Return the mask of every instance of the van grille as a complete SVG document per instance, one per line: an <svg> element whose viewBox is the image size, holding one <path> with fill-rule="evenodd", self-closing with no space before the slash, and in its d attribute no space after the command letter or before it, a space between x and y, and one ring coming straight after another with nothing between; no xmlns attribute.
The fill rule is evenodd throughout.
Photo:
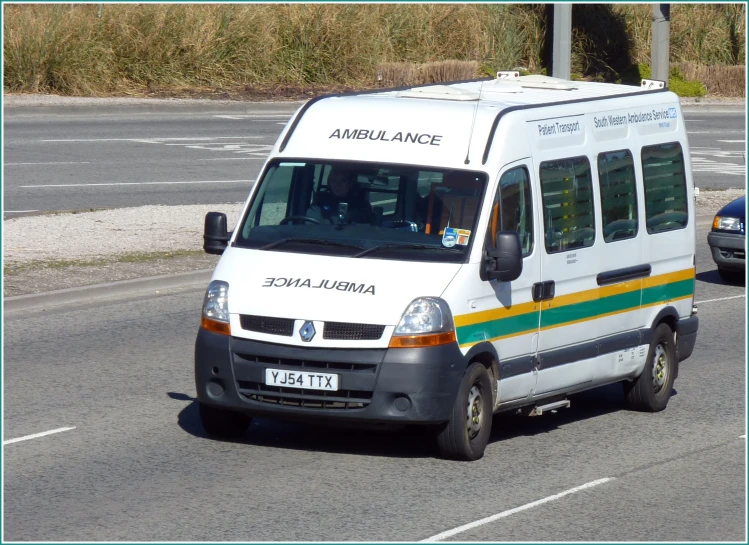
<svg viewBox="0 0 749 545"><path fill-rule="evenodd" d="M339 410L362 409L370 404L373 392L350 390L326 391L299 389L282 388L249 381L237 381L240 394L244 397L252 401L292 407L315 409L328 409Z"/></svg>
<svg viewBox="0 0 749 545"><path fill-rule="evenodd" d="M386 326L380 325L333 322L326 322L323 331L323 339L348 340L376 340L380 339Z"/></svg>
<svg viewBox="0 0 749 545"><path fill-rule="evenodd" d="M383 325L378 325L336 322L325 322L323 329L323 338L329 340L377 340L381 338L385 328ZM240 315L240 325L245 330L266 334L290 337L294 334L295 319L250 315Z"/></svg>
<svg viewBox="0 0 749 545"><path fill-rule="evenodd" d="M297 368L301 368L305 371L328 371L332 370L349 371L354 371L370 373L375 373L378 365L374 363L358 363L315 361L287 358L281 358L244 354L240 352L235 352L235 361L238 359L248 363L255 363L263 365L270 365Z"/></svg>
<svg viewBox="0 0 749 545"><path fill-rule="evenodd" d="M247 315L240 315L240 324L243 329L260 333L275 335L280 335L289 337L293 335L294 319Z"/></svg>

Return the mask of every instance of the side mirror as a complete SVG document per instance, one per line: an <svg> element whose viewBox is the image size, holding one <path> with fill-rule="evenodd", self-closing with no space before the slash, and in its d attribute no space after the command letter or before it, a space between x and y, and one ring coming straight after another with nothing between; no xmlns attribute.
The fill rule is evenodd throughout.
<svg viewBox="0 0 749 545"><path fill-rule="evenodd" d="M517 232L513 231L503 231L496 234L496 248L489 249L487 253L489 258L486 264L486 275L489 280L495 279L505 282L516 280L522 272L523 265L522 258L522 250L519 236Z"/></svg>
<svg viewBox="0 0 749 545"><path fill-rule="evenodd" d="M224 213L214 212L208 212L205 217L204 230L204 241L203 248L206 253L220 255L224 252L231 235L227 230L227 218Z"/></svg>

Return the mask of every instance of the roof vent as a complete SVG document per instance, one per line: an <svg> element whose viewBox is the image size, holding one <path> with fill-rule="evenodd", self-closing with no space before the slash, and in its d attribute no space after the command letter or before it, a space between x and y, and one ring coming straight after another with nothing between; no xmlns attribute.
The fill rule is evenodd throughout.
<svg viewBox="0 0 749 545"><path fill-rule="evenodd" d="M518 80L521 85L526 88L550 89L559 90L574 90L580 87L579 83L563 79L540 75L519 76Z"/></svg>
<svg viewBox="0 0 749 545"><path fill-rule="evenodd" d="M436 99L462 101L471 101L478 100L480 95L478 91L462 89L450 86L442 85L435 85L431 86L419 87L399 92L395 95L398 97Z"/></svg>
<svg viewBox="0 0 749 545"><path fill-rule="evenodd" d="M661 89L665 88L665 82L660 80L642 79L641 84L641 88L646 90L657 89Z"/></svg>
<svg viewBox="0 0 749 545"><path fill-rule="evenodd" d="M498 71L495 83L500 84L513 84L528 88L553 89L560 90L571 90L579 88L579 84L568 80L540 75L536 75L520 76L520 71Z"/></svg>

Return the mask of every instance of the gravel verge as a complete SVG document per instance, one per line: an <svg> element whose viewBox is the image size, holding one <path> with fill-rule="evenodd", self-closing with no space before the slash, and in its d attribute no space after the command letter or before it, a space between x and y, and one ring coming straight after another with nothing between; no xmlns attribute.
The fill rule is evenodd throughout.
<svg viewBox="0 0 749 545"><path fill-rule="evenodd" d="M61 213L10 218L3 221L4 297L28 294L136 278L213 268L218 260L217 256L202 253L203 220L208 211L220 211L227 214L229 228L233 230L241 213L243 203L220 204L181 206L150 206L75 213ZM722 191L701 191L695 206L699 221L709 221L721 206L746 193L746 189L730 189Z"/></svg>

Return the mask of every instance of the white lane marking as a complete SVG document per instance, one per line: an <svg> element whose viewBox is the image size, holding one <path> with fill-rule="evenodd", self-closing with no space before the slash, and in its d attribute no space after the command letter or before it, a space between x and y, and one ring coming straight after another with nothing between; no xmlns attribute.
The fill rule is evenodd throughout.
<svg viewBox="0 0 749 545"><path fill-rule="evenodd" d="M3 442L3 446L19 442L42 437L49 435L63 432L71 430L76 429L75 427L64 427L48 431L25 436L4 441Z"/></svg>
<svg viewBox="0 0 749 545"><path fill-rule="evenodd" d="M444 532L423 540L420 542L436 542L466 531L517 513L561 498L568 495L603 484L616 479L612 478L603 478L585 484L539 500L514 508Z"/></svg>
<svg viewBox="0 0 749 545"><path fill-rule="evenodd" d="M747 141L743 139L739 140L717 140L718 142L729 143L744 143Z"/></svg>
<svg viewBox="0 0 749 545"><path fill-rule="evenodd" d="M739 436L739 438L745 439L746 438L746 434L744 435Z"/></svg>
<svg viewBox="0 0 749 545"><path fill-rule="evenodd" d="M70 187L83 187L106 186L119 186L142 185L168 185L191 184L209 184L232 183L246 183L253 182L256 180L215 180L211 181L176 181L154 182L133 182L111 183L72 184L56 184L34 185L24 185L18 187L25 188L47 188Z"/></svg>
<svg viewBox="0 0 749 545"><path fill-rule="evenodd" d="M20 163L4 163L5 166L11 166L32 165L53 165L76 164L90 164L90 162L22 162Z"/></svg>
<svg viewBox="0 0 749 545"><path fill-rule="evenodd" d="M262 161L266 160L262 157L229 157L227 158L214 158L198 159L198 161L220 161L241 160Z"/></svg>
<svg viewBox="0 0 749 545"><path fill-rule="evenodd" d="M274 114L245 114L223 115L213 115L217 118L237 120L250 119L269 119L286 118L290 118L291 114L282 113Z"/></svg>
<svg viewBox="0 0 749 545"><path fill-rule="evenodd" d="M747 297L745 296L747 295L744 294L740 295L727 297L708 300L702 301L698 301L693 304L697 305L705 303L706 303L722 301Z"/></svg>
<svg viewBox="0 0 749 545"><path fill-rule="evenodd" d="M241 136L187 137L164 137L142 138L126 138L82 139L44 139L39 141L44 142L127 142L145 142L150 143L172 141L201 141L225 139L239 139L262 138L262 136L251 136L243 135Z"/></svg>

